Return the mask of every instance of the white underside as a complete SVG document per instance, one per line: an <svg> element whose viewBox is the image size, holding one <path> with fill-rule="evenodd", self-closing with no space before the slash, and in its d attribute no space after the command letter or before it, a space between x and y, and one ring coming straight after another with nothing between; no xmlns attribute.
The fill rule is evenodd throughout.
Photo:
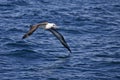
<svg viewBox="0 0 120 80"><path fill-rule="evenodd" d="M56 28L56 25L53 23L48 23L45 27L45 29Z"/></svg>

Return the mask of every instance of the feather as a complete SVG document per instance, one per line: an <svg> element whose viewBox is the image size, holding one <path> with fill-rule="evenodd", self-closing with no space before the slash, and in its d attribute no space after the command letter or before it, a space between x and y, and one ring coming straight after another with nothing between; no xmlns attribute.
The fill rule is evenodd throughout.
<svg viewBox="0 0 120 80"><path fill-rule="evenodd" d="M67 43L62 35L63 34L61 34L56 30L53 28L49 28L51 29L47 29L52 33L53 33L54 37L55 35L57 39L61 42L63 46L69 50L71 54L71 51Z"/></svg>

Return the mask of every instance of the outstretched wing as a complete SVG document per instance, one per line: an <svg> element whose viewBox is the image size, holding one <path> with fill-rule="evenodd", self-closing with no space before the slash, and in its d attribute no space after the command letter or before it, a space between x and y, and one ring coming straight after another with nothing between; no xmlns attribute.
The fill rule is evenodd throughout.
<svg viewBox="0 0 120 80"><path fill-rule="evenodd" d="M38 27L39 26L31 26L29 30L22 38L22 39L26 38L32 34Z"/></svg>
<svg viewBox="0 0 120 80"><path fill-rule="evenodd" d="M60 42L61 42L63 46L69 50L71 54L71 51L63 36L62 37L62 33L61 35L57 30L53 29L55 28L49 28L51 29L47 29L54 34L52 35L55 35Z"/></svg>
<svg viewBox="0 0 120 80"><path fill-rule="evenodd" d="M48 24L48 22L45 22L41 23L31 26L29 30L22 38L22 39L26 38L32 34L37 28L41 26L46 26L44 25Z"/></svg>

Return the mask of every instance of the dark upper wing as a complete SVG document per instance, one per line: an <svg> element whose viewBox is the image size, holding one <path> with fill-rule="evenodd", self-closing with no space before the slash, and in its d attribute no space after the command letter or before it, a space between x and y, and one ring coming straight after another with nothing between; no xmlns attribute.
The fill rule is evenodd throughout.
<svg viewBox="0 0 120 80"><path fill-rule="evenodd" d="M29 31L22 37L22 39L26 38L32 34L38 27L39 26L31 26Z"/></svg>
<svg viewBox="0 0 120 80"><path fill-rule="evenodd" d="M49 29L48 30L54 34L57 38L58 40L59 38L59 40L64 46L65 47L71 52L71 51L63 36L57 31L53 28Z"/></svg>
<svg viewBox="0 0 120 80"><path fill-rule="evenodd" d="M37 28L41 26L46 26L44 25L48 24L48 22L44 22L37 24L30 27L29 31L22 37L22 39L26 38L32 34Z"/></svg>

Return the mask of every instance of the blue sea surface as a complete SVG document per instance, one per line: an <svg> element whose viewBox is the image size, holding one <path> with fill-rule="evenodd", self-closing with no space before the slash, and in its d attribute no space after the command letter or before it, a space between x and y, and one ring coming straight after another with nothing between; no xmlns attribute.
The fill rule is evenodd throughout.
<svg viewBox="0 0 120 80"><path fill-rule="evenodd" d="M120 0L0 0L0 80L120 80ZM69 51L65 48L63 46L49 31L40 28L29 37L26 39L22 40L22 36L29 30L30 26L42 22L46 21L55 23L59 27L58 30L64 37L73 52L70 55Z"/></svg>

